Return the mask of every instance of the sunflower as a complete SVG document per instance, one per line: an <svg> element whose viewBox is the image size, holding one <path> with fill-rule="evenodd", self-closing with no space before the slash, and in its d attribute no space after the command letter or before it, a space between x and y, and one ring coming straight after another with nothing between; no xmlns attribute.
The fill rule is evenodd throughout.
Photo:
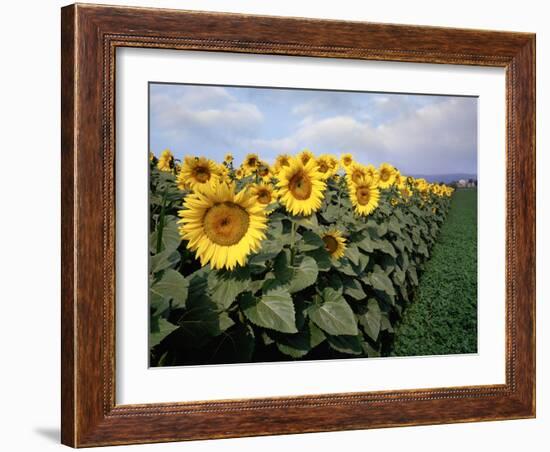
<svg viewBox="0 0 550 452"><path fill-rule="evenodd" d="M336 229L330 229L322 234L322 239L324 243L326 249L332 258L337 260L344 256L344 254L346 247L346 239L342 237L342 235L340 231Z"/></svg>
<svg viewBox="0 0 550 452"><path fill-rule="evenodd" d="M310 151L308 149L304 149L304 150L299 153L298 153L296 157L305 165L311 160L313 159L314 161L315 157L314 154Z"/></svg>
<svg viewBox="0 0 550 452"><path fill-rule="evenodd" d="M295 158L290 160L290 166L283 168L279 174L279 180L277 184L281 201L289 212L294 215L303 215L307 216L316 211L320 208L323 199L323 195L326 185L321 174L317 170L317 166L315 160L311 158L305 165L300 158Z"/></svg>
<svg viewBox="0 0 550 452"><path fill-rule="evenodd" d="M218 165L213 161L204 157L199 157L185 156L181 170L177 178L177 185L180 190L184 190L187 185L193 190L197 190L218 180L220 176Z"/></svg>
<svg viewBox="0 0 550 452"><path fill-rule="evenodd" d="M404 176L399 172L401 171L396 170L395 174L395 178L394 183L397 188L400 189L404 188L406 184L406 176Z"/></svg>
<svg viewBox="0 0 550 452"><path fill-rule="evenodd" d="M377 208L379 203L380 193L378 188L373 181L363 178L356 184L349 184L350 194L350 199L357 214L366 216L373 212Z"/></svg>
<svg viewBox="0 0 550 452"><path fill-rule="evenodd" d="M345 169L353 163L353 157L351 153L346 153L342 155L341 156L340 161L342 165Z"/></svg>
<svg viewBox="0 0 550 452"><path fill-rule="evenodd" d="M337 167L337 160L335 165L335 159L331 158L328 154L323 154L316 159L317 169L322 175L324 179L328 179L336 173Z"/></svg>
<svg viewBox="0 0 550 452"><path fill-rule="evenodd" d="M233 162L234 158L232 154L233 153L226 153L224 157L224 162L228 164L232 162Z"/></svg>
<svg viewBox="0 0 550 452"><path fill-rule="evenodd" d="M356 184L362 179L367 177L367 171L366 166L356 162L352 162L346 169L346 178L349 184Z"/></svg>
<svg viewBox="0 0 550 452"><path fill-rule="evenodd" d="M241 179L245 177L245 176L244 172L242 168L239 168L235 170L235 178L237 179Z"/></svg>
<svg viewBox="0 0 550 452"><path fill-rule="evenodd" d="M401 187L403 188L399 188L399 190L400 194L403 199L407 200L412 194L411 190L406 186Z"/></svg>
<svg viewBox="0 0 550 452"><path fill-rule="evenodd" d="M259 250L261 242L265 237L265 231L267 227L267 220L264 206L258 203L255 198L246 188L235 194L235 184L214 183L205 186L202 190L187 196L184 202L184 209L179 211L179 231L181 238L188 241L187 248L194 251L202 266L209 264L214 269L227 269L232 270L237 266L244 266L249 255Z"/></svg>
<svg viewBox="0 0 550 452"><path fill-rule="evenodd" d="M157 167L160 171L166 172L170 172L173 170L174 166L174 157L171 151L167 149L166 148L161 154L158 160Z"/></svg>
<svg viewBox="0 0 550 452"><path fill-rule="evenodd" d="M277 200L277 191L272 184L262 182L257 184L253 184L250 188L251 195L256 197L257 202L262 205L267 206L273 203Z"/></svg>
<svg viewBox="0 0 550 452"><path fill-rule="evenodd" d="M429 188L429 183L425 180L427 179L419 178L414 180L414 185L419 192L423 193L427 192Z"/></svg>
<svg viewBox="0 0 550 452"><path fill-rule="evenodd" d="M274 173L277 174L281 169L290 165L291 156L287 154L281 154L276 157L275 163L273 169Z"/></svg>
<svg viewBox="0 0 550 452"><path fill-rule="evenodd" d="M381 163L379 170L379 180L378 184L380 188L388 188L394 183L396 174L396 169L391 165L387 163Z"/></svg>
<svg viewBox="0 0 550 452"><path fill-rule="evenodd" d="M367 176L371 180L377 185L378 185L380 177L380 175L378 171L374 165L370 164L365 167L365 171Z"/></svg>
<svg viewBox="0 0 550 452"><path fill-rule="evenodd" d="M251 174L255 172L260 161L258 155L254 153L251 153L246 156L242 166L244 173L247 175Z"/></svg>
<svg viewBox="0 0 550 452"><path fill-rule="evenodd" d="M257 168L258 176L260 177L266 182L270 181L272 176L272 172L270 167L268 163L261 161L260 161L258 165L258 170Z"/></svg>

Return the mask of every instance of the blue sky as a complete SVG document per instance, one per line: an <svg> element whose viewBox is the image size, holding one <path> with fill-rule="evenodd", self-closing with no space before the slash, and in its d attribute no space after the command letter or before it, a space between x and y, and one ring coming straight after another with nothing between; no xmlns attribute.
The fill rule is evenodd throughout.
<svg viewBox="0 0 550 452"><path fill-rule="evenodd" d="M178 158L187 155L202 155L221 161L225 152L232 152L239 163L248 152L255 152L270 163L278 153L295 153L306 148L318 154L351 152L359 162L377 164L387 161L396 166L405 174L420 174L477 173L477 98L464 97L355 92L165 84L151 83L150 88L150 149L157 155L165 148L171 149Z"/></svg>

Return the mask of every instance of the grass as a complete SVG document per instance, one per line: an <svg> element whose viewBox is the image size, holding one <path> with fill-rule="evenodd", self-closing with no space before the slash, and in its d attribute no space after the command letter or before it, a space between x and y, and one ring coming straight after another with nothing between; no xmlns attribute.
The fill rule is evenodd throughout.
<svg viewBox="0 0 550 452"><path fill-rule="evenodd" d="M403 319L397 329L393 345L392 356L408 356L471 353L477 352L477 189L463 189L455 192L447 219L433 248L431 259L427 262L412 304L406 309Z"/></svg>

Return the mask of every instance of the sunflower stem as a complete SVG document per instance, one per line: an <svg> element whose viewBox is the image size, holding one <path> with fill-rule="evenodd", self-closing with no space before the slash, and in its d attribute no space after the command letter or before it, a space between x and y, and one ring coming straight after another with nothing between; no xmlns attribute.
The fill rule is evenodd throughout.
<svg viewBox="0 0 550 452"><path fill-rule="evenodd" d="M296 224L293 220L291 223L291 245L290 252L291 250L290 262L290 266L294 265L295 254L296 250L295 251L296 231Z"/></svg>

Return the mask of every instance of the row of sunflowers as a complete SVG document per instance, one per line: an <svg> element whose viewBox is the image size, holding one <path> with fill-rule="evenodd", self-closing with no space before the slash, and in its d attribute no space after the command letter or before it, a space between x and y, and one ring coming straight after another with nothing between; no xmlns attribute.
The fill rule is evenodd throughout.
<svg viewBox="0 0 550 452"><path fill-rule="evenodd" d="M357 162L351 154L316 156L307 149L295 155L280 154L272 165L251 153L238 166L230 153L219 163L205 157L185 156L181 162L167 149L157 156L150 154L150 363L155 366L170 365L314 359L383 355L389 353L393 329L418 285L418 275L447 213L453 189L445 185L405 176L387 162L377 167Z"/></svg>

